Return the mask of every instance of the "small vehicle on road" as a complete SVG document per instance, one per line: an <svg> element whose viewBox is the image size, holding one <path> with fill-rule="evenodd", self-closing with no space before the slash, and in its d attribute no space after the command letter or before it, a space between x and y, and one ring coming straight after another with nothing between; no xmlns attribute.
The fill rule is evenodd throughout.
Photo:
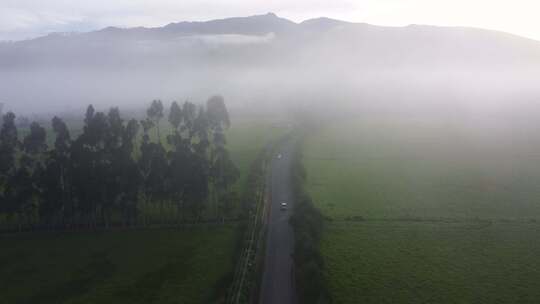
<svg viewBox="0 0 540 304"><path fill-rule="evenodd" d="M282 154L281 153L277 155L277 158L280 159L282 158Z"/></svg>
<svg viewBox="0 0 540 304"><path fill-rule="evenodd" d="M280 209L283 210L287 210L287 203L283 202L282 202L280 206Z"/></svg>

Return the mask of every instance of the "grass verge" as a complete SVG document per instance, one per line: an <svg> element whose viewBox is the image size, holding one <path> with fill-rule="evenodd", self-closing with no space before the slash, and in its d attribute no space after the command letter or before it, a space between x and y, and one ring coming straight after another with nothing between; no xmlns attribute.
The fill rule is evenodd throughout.
<svg viewBox="0 0 540 304"><path fill-rule="evenodd" d="M295 204L291 218L291 224L293 228L295 241L293 258L296 289L298 297L299 303L326 303L330 302L329 294L327 291L324 273L325 264L320 251L320 245L324 222L323 216L314 206L310 197L304 189L304 185L306 178L306 173L301 160L301 154L298 146L292 163L292 171L293 187Z"/></svg>

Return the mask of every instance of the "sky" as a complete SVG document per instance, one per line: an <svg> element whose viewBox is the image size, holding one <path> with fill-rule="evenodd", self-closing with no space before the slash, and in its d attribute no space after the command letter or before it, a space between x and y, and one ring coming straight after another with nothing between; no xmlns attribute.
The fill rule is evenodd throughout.
<svg viewBox="0 0 540 304"><path fill-rule="evenodd" d="M423 24L447 26L469 26L503 31L535 39L540 41L540 0L341 0L227 0L90 0L0 0L0 40L22 40L45 35L52 32L76 32L96 30L109 26L128 27L142 26L151 27L162 26L172 22L185 21L196 21L239 16L245 16L272 12L280 16L297 22L322 16L355 22L364 22L378 25L403 26L410 24Z"/></svg>

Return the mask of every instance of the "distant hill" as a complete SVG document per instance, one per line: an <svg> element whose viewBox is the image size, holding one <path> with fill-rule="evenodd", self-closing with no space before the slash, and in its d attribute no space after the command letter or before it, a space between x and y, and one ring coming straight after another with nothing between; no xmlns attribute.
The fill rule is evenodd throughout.
<svg viewBox="0 0 540 304"><path fill-rule="evenodd" d="M501 32L471 28L412 25L404 27L387 27L322 18L312 19L297 23L270 14L231 18L201 22L178 22L155 28L120 28L110 27L94 32L65 34L59 33L20 42L0 43L0 99L5 100L10 108L22 105L34 105L36 110L49 107L74 108L86 103L138 103L154 97L173 98L197 98L217 92L221 92L244 102L257 98L267 98L270 91L281 91L284 99L290 91L310 95L316 87L326 96L331 96L330 89L339 88L338 93L347 92L348 99L374 88L374 83L393 83L394 88L412 87L411 80L418 79L421 83L432 82L479 82L479 86L488 88L493 77L499 77L498 82L510 81L512 86L518 84L528 87L540 70L540 42Z"/></svg>

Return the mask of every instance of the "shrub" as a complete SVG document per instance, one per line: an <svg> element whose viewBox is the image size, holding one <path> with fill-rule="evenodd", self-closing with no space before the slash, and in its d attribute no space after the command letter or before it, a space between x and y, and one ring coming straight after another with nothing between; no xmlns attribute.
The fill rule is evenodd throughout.
<svg viewBox="0 0 540 304"><path fill-rule="evenodd" d="M320 250L320 243L322 232L324 225L324 218L318 209L315 208L311 199L304 189L304 184L306 177L306 172L301 162L301 155L297 151L296 153L292 168L295 202L294 213L290 219L295 235L295 244L293 257L295 268L295 280L297 289L298 297L300 303L327 303L331 302L323 275L324 263Z"/></svg>

